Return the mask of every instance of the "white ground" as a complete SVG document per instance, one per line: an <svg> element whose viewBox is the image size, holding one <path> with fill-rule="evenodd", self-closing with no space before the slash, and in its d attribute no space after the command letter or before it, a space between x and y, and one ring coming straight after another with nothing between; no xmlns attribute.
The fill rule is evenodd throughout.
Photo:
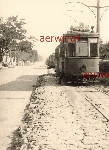
<svg viewBox="0 0 109 150"><path fill-rule="evenodd" d="M95 95L93 94L97 92L99 96L99 92L92 87L87 89L88 88L81 86L82 87L75 86L77 87L69 86L58 86L56 83L55 78L47 76L45 78L45 86L36 89L35 93L33 93L33 97L30 102L28 108L28 109L24 112L29 114L32 119L31 123L23 123L21 126L24 143L21 148L20 150L27 150L27 149L29 145L29 150L109 150L109 122L107 122L106 118L103 117L101 113L100 113L85 99L87 95L83 95L84 92L90 92L90 95ZM102 106L107 106L108 107L109 102L107 99L107 104L105 105L104 102L104 98L103 102L101 98L101 102L99 102ZM105 99L105 95L102 95L102 99L104 96ZM107 113L109 112L107 109Z"/></svg>
<svg viewBox="0 0 109 150"><path fill-rule="evenodd" d="M5 150L9 144L11 139L10 137L13 131L19 126L21 127L21 132L23 137L24 143L21 148L19 146L17 150L27 150L28 146L30 150L109 150L109 123L106 119L97 109L99 109L109 120L109 96L96 89L92 86L93 87L73 86L62 86L57 84L55 77L49 75L45 77L45 82L44 86L36 88L35 92L33 92L33 96L30 102L29 100L30 96L34 85L35 85L37 79L37 75L39 75L51 73L51 71L46 69L45 64L38 63L31 66L19 67L2 70L0 70L0 76L3 78L0 81L0 150ZM33 119L29 122L21 123L22 116L27 113L30 117L28 117L24 120ZM26 105L29 104L27 109ZM93 103L93 106L90 104Z"/></svg>
<svg viewBox="0 0 109 150"><path fill-rule="evenodd" d="M29 99L33 88L32 89L32 85L34 85L37 79L37 75L47 74L47 70L44 64L44 63L39 62L30 66L21 66L13 68L5 68L1 70L0 71L0 150L6 150L6 149L9 144L11 140L10 135L11 137L12 132L19 126L21 122L22 114L24 112L25 106L29 103Z"/></svg>

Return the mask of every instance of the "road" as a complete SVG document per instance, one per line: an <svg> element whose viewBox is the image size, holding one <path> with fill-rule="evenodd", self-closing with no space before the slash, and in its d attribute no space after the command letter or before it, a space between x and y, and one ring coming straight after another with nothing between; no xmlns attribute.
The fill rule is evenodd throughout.
<svg viewBox="0 0 109 150"><path fill-rule="evenodd" d="M10 136L11 136L13 131L21 124L22 115L26 105L28 104L33 87L36 82L38 75L47 74L47 70L44 64L45 63L39 62L36 63L30 66L20 66L13 68L8 68L0 70L0 150L5 150L9 144L11 140Z"/></svg>
<svg viewBox="0 0 109 150"><path fill-rule="evenodd" d="M33 150L109 150L109 96L102 91L101 91L94 86L70 85L61 85L57 84L57 79L52 75L44 75L40 80L42 83L40 87L36 88L32 94L30 101L24 112L23 123L14 135L11 147L7 150L11 150L15 147L20 150L28 150L26 149ZM17 136L18 134L22 135L21 137Z"/></svg>
<svg viewBox="0 0 109 150"><path fill-rule="evenodd" d="M67 150L109 150L109 89L107 85L106 89L104 86L97 86L92 85L88 86L79 85L65 85L63 81L61 86L58 84L58 80L52 73L52 69L47 69L43 63L37 63L31 66L18 67L11 69L1 70L2 80L0 84L0 133L0 150L28 150ZM40 87L32 88L36 85L40 83ZM39 78L37 77L44 74L45 75ZM12 145L9 144L12 138ZM11 133L14 132L14 135Z"/></svg>

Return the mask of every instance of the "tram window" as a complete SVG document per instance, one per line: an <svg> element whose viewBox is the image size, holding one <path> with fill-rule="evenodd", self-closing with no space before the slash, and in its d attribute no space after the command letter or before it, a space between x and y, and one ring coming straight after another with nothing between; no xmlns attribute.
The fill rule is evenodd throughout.
<svg viewBox="0 0 109 150"><path fill-rule="evenodd" d="M55 57L58 61L60 57L60 49L56 49L55 52Z"/></svg>
<svg viewBox="0 0 109 150"><path fill-rule="evenodd" d="M65 51L63 46L60 50L60 57L65 57Z"/></svg>
<svg viewBox="0 0 109 150"><path fill-rule="evenodd" d="M90 43L90 56L93 57L97 57L97 43Z"/></svg>
<svg viewBox="0 0 109 150"><path fill-rule="evenodd" d="M75 44L73 43L69 43L68 45L69 53L69 57L74 57L75 55Z"/></svg>
<svg viewBox="0 0 109 150"><path fill-rule="evenodd" d="M81 40L83 41L77 42L76 52L76 56L79 57L87 57L88 55L88 43L89 42L85 41Z"/></svg>
<svg viewBox="0 0 109 150"><path fill-rule="evenodd" d="M57 49L55 52L55 58L58 59L59 51Z"/></svg>

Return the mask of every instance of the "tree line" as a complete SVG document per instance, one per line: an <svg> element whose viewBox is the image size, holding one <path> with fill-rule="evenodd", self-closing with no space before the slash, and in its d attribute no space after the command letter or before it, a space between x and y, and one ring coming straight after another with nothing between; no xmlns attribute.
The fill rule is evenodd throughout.
<svg viewBox="0 0 109 150"><path fill-rule="evenodd" d="M0 23L0 52L1 56L0 60L1 62L3 57L7 52L11 57L15 57L18 61L21 60L25 62L28 61L34 62L38 60L38 55L37 51L33 49L34 45L34 41L35 43L37 39L34 37L33 36L27 37L26 34L27 31L24 28L25 23L24 19L18 19L18 16L10 16L12 17L8 17L4 23L4 21Z"/></svg>
<svg viewBox="0 0 109 150"><path fill-rule="evenodd" d="M101 59L105 59L109 60L109 41L104 44L100 44L100 57Z"/></svg>

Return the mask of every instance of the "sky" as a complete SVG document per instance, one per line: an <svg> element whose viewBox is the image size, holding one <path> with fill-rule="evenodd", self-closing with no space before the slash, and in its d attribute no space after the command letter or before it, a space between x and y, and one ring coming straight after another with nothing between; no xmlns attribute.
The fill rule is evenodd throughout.
<svg viewBox="0 0 109 150"><path fill-rule="evenodd" d="M24 18L26 23L25 27L27 31L27 35L31 35L36 37L38 40L36 44L35 48L38 52L43 58L47 58L48 56L54 52L56 47L59 43L54 40L52 42L48 42L44 41L45 42L40 42L41 36L45 36L43 37L46 38L46 36L61 36L65 33L70 29L70 26L75 26L79 25L80 22L82 22L86 25L93 26L95 26L94 30L96 31L96 12L96 8L91 8L94 13L94 14L91 12L89 8L77 2L80 2L85 4L89 6L96 6L97 4L97 0L0 0L0 17L3 17L4 20L10 16L17 16L17 14L19 18ZM100 14L102 17L100 22L100 33L101 39L105 42L109 41L109 10L108 8L105 12L106 8L102 8L100 11ZM100 0L100 4L102 7L105 6L109 6L109 0ZM72 2L73 3L68 3L68 2ZM103 17L102 15L104 13Z"/></svg>

